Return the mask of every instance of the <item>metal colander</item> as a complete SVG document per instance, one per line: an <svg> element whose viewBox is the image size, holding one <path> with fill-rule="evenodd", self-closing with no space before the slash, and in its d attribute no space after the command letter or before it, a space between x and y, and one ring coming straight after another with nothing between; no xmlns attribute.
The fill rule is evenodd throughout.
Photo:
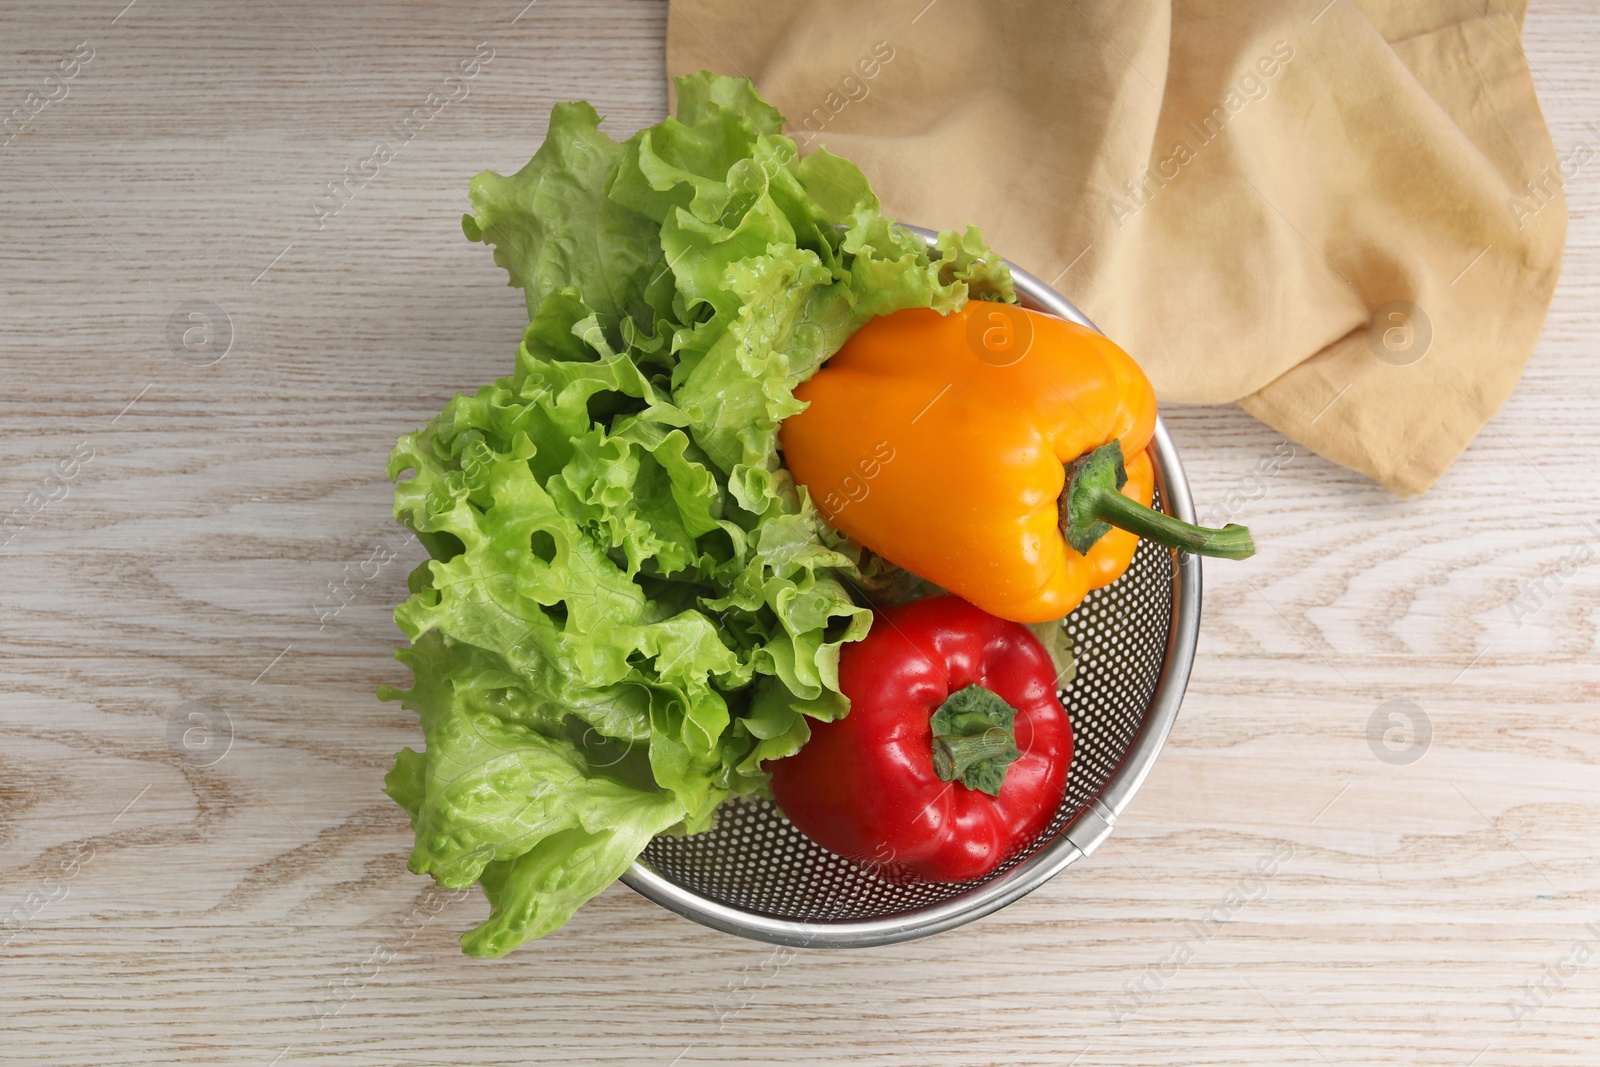
<svg viewBox="0 0 1600 1067"><path fill-rule="evenodd" d="M656 838L621 880L664 907L708 926L751 938L795 947L864 947L910 940L957 926L1006 906L1097 848L1146 777L1176 717L1192 664L1200 613L1200 559L1142 540L1127 573L1112 585L1090 593L1064 623L1075 645L1077 675L1058 693L1073 722L1075 749L1064 798L1052 823L1028 849L980 882L898 885L820 847L795 828L768 799L730 801L719 811L716 826L700 835ZM1193 523L1193 504L1176 450L1159 419L1150 449L1155 473L1157 507ZM1022 305L1093 327L1079 310L1037 278L1010 265ZM932 244L935 233L909 226Z"/></svg>

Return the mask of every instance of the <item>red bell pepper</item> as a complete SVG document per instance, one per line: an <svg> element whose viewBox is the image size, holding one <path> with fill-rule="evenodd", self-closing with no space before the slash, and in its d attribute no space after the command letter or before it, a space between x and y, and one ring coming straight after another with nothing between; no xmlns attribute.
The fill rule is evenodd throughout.
<svg viewBox="0 0 1600 1067"><path fill-rule="evenodd" d="M1027 627L997 618L950 594L878 610L866 639L843 647L839 664L841 690L851 701L850 713L837 721L813 724L811 739L797 754L770 764L772 795L788 818L819 845L867 866L888 881L964 882L981 878L1027 847L1048 825L1062 800L1073 749L1071 723L1056 696L1055 670L1045 649Z"/></svg>

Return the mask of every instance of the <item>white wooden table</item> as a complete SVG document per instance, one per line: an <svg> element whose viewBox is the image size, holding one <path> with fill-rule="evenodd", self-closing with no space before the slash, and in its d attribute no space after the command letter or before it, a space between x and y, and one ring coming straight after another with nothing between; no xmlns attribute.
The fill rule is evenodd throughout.
<svg viewBox="0 0 1600 1067"><path fill-rule="evenodd" d="M1250 478L1281 440L1232 408L1168 411L1202 510L1237 488L1263 551L1251 564L1209 567L1199 662L1172 741L1108 846L994 918L916 944L771 962L769 948L695 927L614 886L559 933L495 963L463 958L454 937L485 910L480 897L445 902L403 869L410 831L378 786L394 750L419 738L411 715L372 696L378 683L402 681L389 614L420 551L397 536L382 462L395 436L507 367L524 317L520 296L458 226L467 176L525 162L556 100L589 98L622 134L661 117L664 6L656 2L369 3L78 1L0 8L0 114L49 94L0 155L0 914L0 1061L21 1064L823 1064L1426 1064L1491 1067L1600 1063L1600 924L1600 663L1600 566L1573 567L1536 612L1513 611L1520 583L1542 579L1585 544L1598 555L1595 333L1600 324L1600 167L1571 179L1568 260L1547 329L1517 394L1428 496L1406 503L1302 450L1268 479ZM1566 0L1535 5L1525 39L1559 151L1600 138L1600 8ZM321 220L311 204L483 42L494 58L377 174ZM1412 701L1432 724L1415 763L1375 755L1368 724L1388 701ZM173 355L168 321L194 312L189 350Z"/></svg>

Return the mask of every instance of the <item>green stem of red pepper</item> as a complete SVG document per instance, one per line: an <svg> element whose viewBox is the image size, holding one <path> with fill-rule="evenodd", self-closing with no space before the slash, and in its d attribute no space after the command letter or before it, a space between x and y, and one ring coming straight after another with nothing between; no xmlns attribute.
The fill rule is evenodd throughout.
<svg viewBox="0 0 1600 1067"><path fill-rule="evenodd" d="M974 684L952 693L931 716L933 760L936 775L941 781L950 782L958 779L968 788L998 796L1008 768L1020 756L1014 733L1015 709L996 693L983 686Z"/></svg>
<svg viewBox="0 0 1600 1067"><path fill-rule="evenodd" d="M1171 548L1200 555L1242 560L1254 554L1255 545L1247 527L1231 523L1220 529L1194 525L1133 501L1120 491L1127 481L1120 441L1115 440L1077 459L1069 468L1069 486L1060 499L1061 527L1070 545L1080 553L1085 553L1114 526Z"/></svg>

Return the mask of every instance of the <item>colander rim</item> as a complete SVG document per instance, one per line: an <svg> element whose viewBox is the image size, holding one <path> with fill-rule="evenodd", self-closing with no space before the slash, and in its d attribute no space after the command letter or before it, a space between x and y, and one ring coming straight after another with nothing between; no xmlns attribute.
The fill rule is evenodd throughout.
<svg viewBox="0 0 1600 1067"><path fill-rule="evenodd" d="M1199 556L1175 552L1171 621L1161 669L1138 733L1106 785L1050 842L1009 871L945 900L882 918L803 922L743 910L710 899L668 879L638 859L620 881L657 905L714 929L760 941L792 947L831 948L871 947L903 942L945 931L995 912L1021 898L1100 846L1146 779L1175 722L1193 665L1201 611L1201 564ZM1194 505L1181 460L1159 415L1149 450L1163 507L1173 516L1194 523ZM1074 304L1038 278L1007 260L1022 304L1099 330ZM933 246L938 232L901 223Z"/></svg>

